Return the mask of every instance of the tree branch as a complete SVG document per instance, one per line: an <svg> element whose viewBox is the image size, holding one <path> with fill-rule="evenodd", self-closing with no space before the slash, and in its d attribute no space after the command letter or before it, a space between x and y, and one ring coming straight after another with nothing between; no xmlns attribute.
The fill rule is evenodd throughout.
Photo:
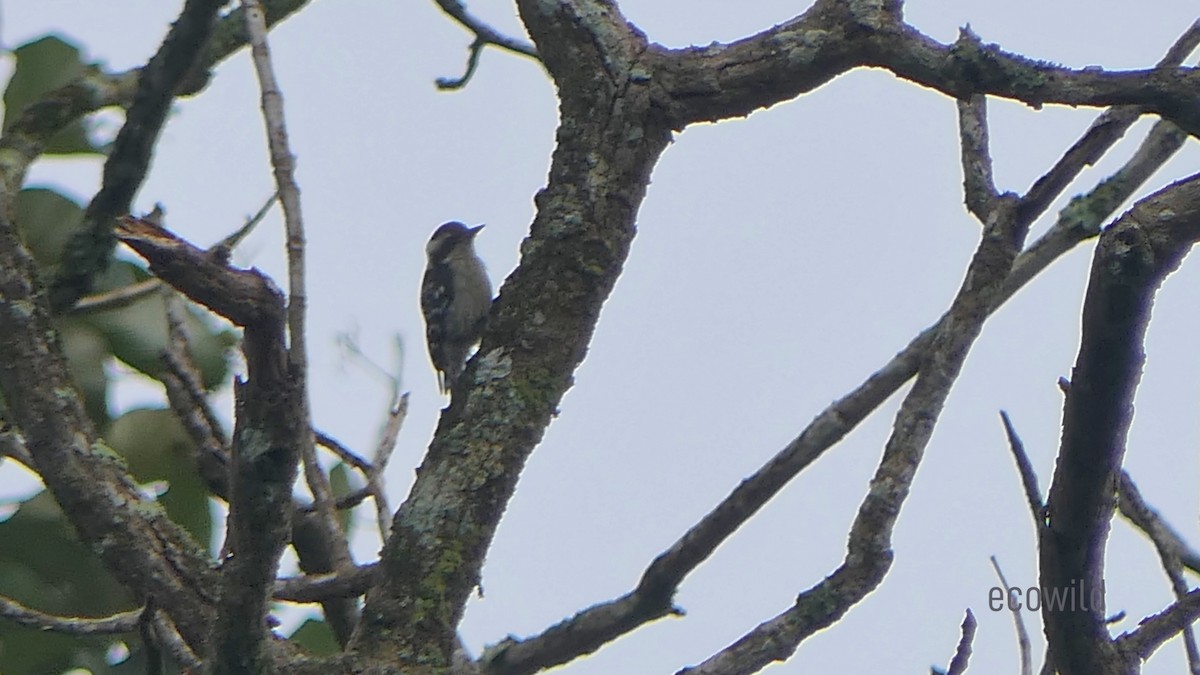
<svg viewBox="0 0 1200 675"><path fill-rule="evenodd" d="M1200 588L1191 591L1162 612L1142 620L1136 629L1125 633L1115 639L1116 650L1123 658L1125 662L1132 664L1148 659L1161 645L1172 639L1200 618Z"/></svg>
<svg viewBox="0 0 1200 675"><path fill-rule="evenodd" d="M1005 600L1012 614L1018 642L1018 648L1021 666L1020 675L1032 675L1032 664L1031 645L1028 633L1020 613L1020 607L1009 602L1012 598L1011 592L1012 588L1007 581L1001 569L995 556L991 556L990 560L1005 593Z"/></svg>
<svg viewBox="0 0 1200 675"><path fill-rule="evenodd" d="M90 290L93 277L107 266L114 245L113 220L118 216L129 212L132 199L142 183L157 139L178 87L194 62L211 33L214 21L224 0L187 0L181 13L171 28L158 51L139 74L137 90L104 167L102 186L86 208L80 230L64 249L60 275L50 287L51 305L58 311L66 310Z"/></svg>
<svg viewBox="0 0 1200 675"><path fill-rule="evenodd" d="M563 128L552 164L548 185L536 198L538 210L516 270L508 277L492 310L480 349L462 376L466 392L445 410L411 492L396 514L382 557L383 579L371 592L350 649L364 658L448 668L463 607L478 580L483 558L524 463L543 434L586 351L602 305L613 286L629 251L637 207L641 203L654 162L670 141L670 130L656 118L648 89L625 86L645 43L605 4L604 12L575 12L567 3L551 15L543 14L544 3L521 0L519 10L561 92ZM610 83L582 75L610 69L623 75ZM591 39L577 39L583 30Z"/></svg>
<svg viewBox="0 0 1200 675"><path fill-rule="evenodd" d="M1046 511L1039 486L1036 473L1025 451L1023 444L1005 411L1001 411L1000 414L1014 459L1016 463L1028 505L1036 528L1040 530L1045 524Z"/></svg>
<svg viewBox="0 0 1200 675"><path fill-rule="evenodd" d="M1081 344L1064 409L1062 444L1048 500L1048 526L1040 531L1040 586L1051 589L1079 588L1102 589L1104 548L1116 500L1115 487L1132 413L1132 400L1144 358L1141 348L1154 294L1166 275L1175 269L1200 233L1200 177L1193 177L1171 185L1143 200L1102 235L1096 252L1084 306ZM1077 606L1052 609L1047 602L1043 607L1044 626L1055 666L1064 674L1124 672L1133 664L1117 651L1108 636L1103 607Z"/></svg>
<svg viewBox="0 0 1200 675"><path fill-rule="evenodd" d="M1180 562L1194 573L1200 574L1200 555L1186 543L1182 536L1176 531L1153 509L1145 502L1136 486L1123 469L1118 482L1118 507L1122 515L1146 534L1160 551L1169 551L1170 555L1178 557Z"/></svg>
<svg viewBox="0 0 1200 675"><path fill-rule="evenodd" d="M966 672L971 654L973 640L976 632L977 622L972 612L968 608L961 626L961 637L954 656L945 675L961 675Z"/></svg>
<svg viewBox="0 0 1200 675"><path fill-rule="evenodd" d="M915 375L936 331L946 318L922 332L864 383L820 413L799 436L734 491L647 568L637 589L623 597L597 604L525 641L510 637L488 648L483 658L489 673L529 673L569 661L588 653L647 622L673 613L671 601L682 580L791 480L837 442ZM1055 260L1081 242L1097 235L1104 220L1182 145L1183 136L1169 123L1159 122L1129 162L1089 194L1075 198L1051 228L1018 257L1001 291L1001 305ZM1037 211L1022 207L1024 200L1016 207L1024 219L1032 218Z"/></svg>
<svg viewBox="0 0 1200 675"><path fill-rule="evenodd" d="M0 597L0 617L15 624L44 631L50 631L73 635L105 635L136 632L142 619L143 609L137 609L99 618L69 617L56 616L38 611L25 606L9 598Z"/></svg>
<svg viewBox="0 0 1200 675"><path fill-rule="evenodd" d="M117 236L146 260L161 280L244 328L243 348L249 377L235 386L236 416L229 482L230 510L227 543L231 553L222 566L219 607L209 659L215 673L256 672L270 661L270 633L265 621L279 557L291 534L288 514L292 507L292 488L298 462L301 439L308 431L298 411L304 401L295 389L296 383L288 369L283 330L285 321L282 294L257 270L235 270L225 264L222 256L201 250L148 221L125 216L117 227Z"/></svg>
<svg viewBox="0 0 1200 675"><path fill-rule="evenodd" d="M465 73L459 78L439 78L436 82L438 89L445 90L460 89L466 85L475 72L483 49L490 45L517 54L538 60L537 50L532 44L502 34L469 13L461 0L433 0L444 12L476 36L469 47L468 63Z"/></svg>
<svg viewBox="0 0 1200 675"><path fill-rule="evenodd" d="M788 659L802 640L833 623L881 583L892 563L891 534L940 413L968 353L986 319L1003 298L1003 287L1030 226L1016 217L1017 198L1006 194L989 215L978 247L946 318L939 323L911 390L901 404L881 460L850 531L846 555L841 566L816 585L800 594L792 608L755 628L734 643L696 667L679 671L696 675L731 671L753 672L773 661Z"/></svg>
<svg viewBox="0 0 1200 675"><path fill-rule="evenodd" d="M1200 132L1199 72L1191 68L1162 68L1117 72L1089 68L1074 70L1008 53L967 33L952 45L942 45L902 21L899 2L861 3L819 0L805 13L755 35L732 43L673 50L652 46L647 55L653 77L645 79L656 91L657 102L676 130L692 123L745 115L815 89L853 67L880 67L905 79L961 100L977 94L1001 96L1037 107L1049 103L1077 106L1132 105L1163 116L1193 134ZM1171 58L1185 50L1172 51Z"/></svg>
<svg viewBox="0 0 1200 675"><path fill-rule="evenodd" d="M978 94L958 101L960 141L964 182L965 202L970 212L981 222L986 222L989 214L997 207L1000 196L994 183L988 136L986 97Z"/></svg>
<svg viewBox="0 0 1200 675"><path fill-rule="evenodd" d="M1184 575L1182 558L1186 554L1195 555L1183 543L1181 538L1165 523L1159 514L1146 503L1137 487L1126 471L1122 470L1118 478L1118 499L1120 512L1146 533L1156 548L1177 600L1183 600L1190 590ZM1181 628L1190 673L1200 672L1200 655L1191 624Z"/></svg>
<svg viewBox="0 0 1200 675"><path fill-rule="evenodd" d="M294 177L294 158L288 138L281 93L274 73L267 41L267 28L261 4L258 0L244 0L243 6L247 32L250 37L252 58L260 84L262 111L279 200L283 210L287 239L288 283L287 323L288 332L287 367L294 386L296 422L303 431L297 438L305 479L317 510L303 521L310 534L322 546L322 554L301 561L305 571L316 573L348 569L354 565L344 535L338 523L328 477L318 463L312 432L311 409L308 388L308 364L306 330L307 295L306 291L305 236L299 189ZM356 621L356 607L350 602L335 602L325 607L327 621L342 646L348 641Z"/></svg>
<svg viewBox="0 0 1200 675"><path fill-rule="evenodd" d="M205 552L154 503L145 501L120 458L98 439L78 397L64 359L52 337L55 333L44 293L39 287L35 262L21 244L6 214L11 213L10 193L0 185L0 382L12 424L22 433L33 466L83 540L96 551L113 575L140 597L152 597L169 616L193 650L203 651L212 617L212 591L217 584Z"/></svg>
<svg viewBox="0 0 1200 675"><path fill-rule="evenodd" d="M347 571L279 579L275 581L273 596L276 600L303 603L320 602L330 598L345 598L363 595L373 583L377 581L380 571L377 563L359 566Z"/></svg>

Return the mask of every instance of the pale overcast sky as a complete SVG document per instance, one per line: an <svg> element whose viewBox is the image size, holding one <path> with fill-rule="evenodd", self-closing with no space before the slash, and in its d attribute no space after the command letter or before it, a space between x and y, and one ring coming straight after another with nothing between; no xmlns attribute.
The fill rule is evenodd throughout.
<svg viewBox="0 0 1200 675"><path fill-rule="evenodd" d="M872 373L942 313L958 287L981 228L963 208L954 101L879 71L858 70L794 101L740 120L686 130L662 158L639 216L639 235L572 389L523 476L483 571L484 598L471 601L461 631L474 652L511 634L531 635L587 606L630 591L649 562L832 402ZM472 83L460 93L438 93L433 79L461 74L470 37L428 2L322 0L270 34L301 182L309 244L312 395L317 426L363 452L373 445L388 392L335 348L337 334L354 331L370 355L389 365L394 334L405 339L404 383L413 403L388 475L392 504L402 501L443 404L425 353L417 297L427 235L446 219L488 223L479 244L497 287L512 269L548 167L557 115L553 87L537 63L488 50ZM1015 586L1036 584L1035 534L996 412L1009 411L1047 488L1058 439L1061 399L1055 380L1069 374L1078 344L1079 313L1092 246L1088 243L1057 263L988 322L943 413L894 537L896 562L881 587L832 628L802 644L794 659L767 672L921 672L949 663L967 607L980 619L971 672L1016 672L1018 654L1010 615L987 610L994 554ZM654 623L559 671L573 675L668 673L702 660L787 606L841 563L847 532L890 430L894 399L788 487L685 582L677 600L688 616ZM237 227L273 190L251 64L244 53L220 65L208 90L176 105L136 208L165 204L171 229L198 244L209 245ZM1077 67L1150 67L1196 16L1195 2L1104 0L914 0L905 4L908 22L946 43L967 23L986 41L1029 56ZM1168 280L1156 304L1126 464L1147 498L1192 542L1200 542L1197 521L1199 261L1190 260ZM51 31L82 44L88 57L114 70L141 65L155 50L181 3L121 1L19 0L5 3L1 39L10 48ZM652 39L674 47L737 39L787 19L807 5L779 0L624 0L620 8ZM1022 193L1088 125L1097 112L992 102L992 141L998 187ZM1118 520L1109 545L1107 609L1128 612L1121 631L1170 603L1170 591L1151 546ZM86 203L99 184L99 160L41 160L28 184L50 184ZM234 259L283 279L282 225L276 213L237 252ZM1066 196L1087 190L1131 154L1151 122L1144 119L1100 166L1087 172ZM1200 155L1194 140L1146 186L1148 192L1196 171ZM511 3L478 1L467 5L511 34L521 31ZM1145 673L1183 672L1183 648L1177 640L1161 649ZM378 545L370 514L362 513L357 560L375 560ZM123 408L154 400L144 387L125 387L116 401ZM1041 665L1040 620L1026 614Z"/></svg>

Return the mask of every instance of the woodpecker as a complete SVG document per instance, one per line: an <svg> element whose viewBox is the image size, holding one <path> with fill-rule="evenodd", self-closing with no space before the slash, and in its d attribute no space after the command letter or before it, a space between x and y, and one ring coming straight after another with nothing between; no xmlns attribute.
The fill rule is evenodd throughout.
<svg viewBox="0 0 1200 675"><path fill-rule="evenodd" d="M469 228L460 222L446 222L434 232L426 247L428 261L421 286L420 301L425 321L427 344L432 363L438 374L439 389L444 394L448 394L462 372L470 349L478 343L486 323L492 300L492 289L485 267L474 249L474 239L484 225Z"/></svg>

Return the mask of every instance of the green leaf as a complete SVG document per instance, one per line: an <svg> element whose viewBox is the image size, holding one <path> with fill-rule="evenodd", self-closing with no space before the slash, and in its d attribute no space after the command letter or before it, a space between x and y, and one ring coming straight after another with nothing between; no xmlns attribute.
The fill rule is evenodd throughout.
<svg viewBox="0 0 1200 675"><path fill-rule="evenodd" d="M339 462L330 469L330 483L332 495L335 501L355 490L357 487L351 477L351 471L344 462ZM337 512L337 519L344 534L349 535L353 522L353 509L342 509Z"/></svg>
<svg viewBox="0 0 1200 675"><path fill-rule="evenodd" d="M80 228L84 208L67 197L51 189L45 188L28 188L20 191L15 200L16 224L23 241L34 257L44 278L56 274L65 245Z"/></svg>
<svg viewBox="0 0 1200 675"><path fill-rule="evenodd" d="M5 108L3 128L7 130L29 105L43 99L46 94L72 82L85 72L86 65L81 61L78 47L58 37L50 35L20 46L13 52L16 60L16 65L3 97ZM85 123L81 120L76 120L63 128L46 143L43 154L101 154L88 137Z"/></svg>
<svg viewBox="0 0 1200 675"><path fill-rule="evenodd" d="M334 655L341 651L334 634L326 622L319 619L309 618L298 629L291 634L290 639L307 650L312 655L321 656Z"/></svg>
<svg viewBox="0 0 1200 675"><path fill-rule="evenodd" d="M139 483L164 482L167 488L158 498L170 518L184 528L207 550L211 541L212 522L208 499L209 491L199 476L194 459L193 443L176 416L168 409L133 409L112 422L104 434L105 442L126 459L131 473Z"/></svg>
<svg viewBox="0 0 1200 675"><path fill-rule="evenodd" d="M136 604L126 590L111 577L97 557L76 538L74 531L49 493L42 492L21 503L14 515L0 524L0 594L39 610L59 615L102 616L135 608ZM17 626L4 620L0 625L0 669L6 675L39 675L64 672L71 667L83 664L103 664L108 646L120 636L79 638ZM108 672L103 668L92 670L97 674Z"/></svg>

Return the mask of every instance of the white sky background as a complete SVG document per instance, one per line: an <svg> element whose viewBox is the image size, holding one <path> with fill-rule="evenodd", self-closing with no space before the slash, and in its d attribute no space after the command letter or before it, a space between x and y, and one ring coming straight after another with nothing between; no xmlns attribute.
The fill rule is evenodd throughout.
<svg viewBox="0 0 1200 675"><path fill-rule="evenodd" d="M649 562L793 437L827 404L853 388L941 314L959 285L980 230L963 206L954 101L879 71L856 70L797 100L737 121L687 129L663 156L642 209L633 251L561 412L532 457L495 539L483 576L485 599L473 599L461 629L473 651L511 634L531 635L589 605L630 591ZM270 34L298 168L308 235L312 397L318 426L364 453L372 446L387 403L385 388L338 353L335 336L352 330L379 363L393 364L392 335L406 340L404 383L413 403L388 475L393 506L402 501L442 405L425 352L417 300L425 240L446 219L488 223L478 242L497 286L513 268L548 168L556 118L554 88L537 63L489 49L465 91L439 94L432 80L461 74L470 37L428 2L315 2ZM1037 583L1034 531L996 411L1010 412L1047 490L1058 440L1061 400L1055 379L1071 374L1091 243L1058 262L989 321L946 407L894 536L896 562L881 587L831 629L805 642L791 661L768 672L922 672L951 658L966 607L980 619L971 672L1016 672L1018 655L1010 615L987 610L994 553L1014 585ZM685 582L676 600L689 614L649 625L560 671L573 675L670 672L702 660L779 611L841 563L847 531L891 426L896 398L790 485ZM244 52L219 66L208 90L176 105L135 209L165 203L171 229L202 246L234 230L273 190L252 69ZM946 43L968 22L983 39L1028 56L1076 66L1150 67L1196 16L1194 3L1078 0L985 2L910 0L905 15L918 29ZM1198 261L1188 260L1158 295L1126 464L1146 498L1196 543L1199 366L1196 353ZM5 3L0 37L9 49L52 30L78 42L110 70L141 65L156 49L181 3L18 1ZM989 111L998 187L1023 192L1092 121L1095 111L1048 107L1040 112L994 100ZM652 39L674 47L741 38L797 14L805 5L777 0L741 2L626 0L620 6ZM1108 547L1108 611L1129 613L1119 631L1170 603L1170 591L1150 545L1118 518ZM85 203L99 186L100 161L54 160L37 163L28 184L51 184ZM233 258L284 280L282 222L276 211ZM1131 154L1151 122L1144 119L1105 161L1066 193L1087 190ZM1151 190L1196 171L1200 154L1193 141L1147 186ZM511 2L467 4L509 34L520 31ZM375 560L378 545L369 511L361 511L357 560ZM1163 647L1144 672L1183 672L1182 644ZM1040 620L1027 612L1037 665L1041 660ZM134 388L118 405L141 405L148 397Z"/></svg>

